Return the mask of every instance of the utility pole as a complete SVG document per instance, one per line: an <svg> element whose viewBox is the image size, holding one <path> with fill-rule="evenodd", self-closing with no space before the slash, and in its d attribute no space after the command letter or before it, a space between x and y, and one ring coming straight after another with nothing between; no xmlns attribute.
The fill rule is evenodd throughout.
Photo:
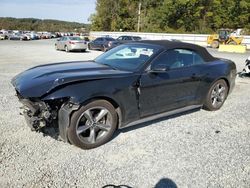
<svg viewBox="0 0 250 188"><path fill-rule="evenodd" d="M140 32L140 28L141 16L141 0L140 0L138 10L138 19L137 32Z"/></svg>

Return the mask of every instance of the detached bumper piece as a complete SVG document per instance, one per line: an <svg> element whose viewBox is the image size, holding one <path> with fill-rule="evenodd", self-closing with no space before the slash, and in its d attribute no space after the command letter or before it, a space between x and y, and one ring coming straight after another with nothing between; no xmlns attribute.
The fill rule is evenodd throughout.
<svg viewBox="0 0 250 188"><path fill-rule="evenodd" d="M47 125L46 124L50 122L54 119L50 111L50 110L49 106L45 103L41 101L34 102L27 99L20 99L19 97L19 101L24 105L21 108L23 111L22 115L24 115L26 121L29 127L34 131L38 130L43 127Z"/></svg>
<svg viewBox="0 0 250 188"><path fill-rule="evenodd" d="M61 109L59 111L58 116L59 132L60 137L63 141L68 142L67 133L68 128L70 123L70 117L72 112L78 109L79 109L79 105L69 103L61 107Z"/></svg>

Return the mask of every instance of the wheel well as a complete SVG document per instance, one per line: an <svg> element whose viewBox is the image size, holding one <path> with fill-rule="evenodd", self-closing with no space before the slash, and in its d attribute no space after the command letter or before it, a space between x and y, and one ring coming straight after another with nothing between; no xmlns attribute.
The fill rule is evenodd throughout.
<svg viewBox="0 0 250 188"><path fill-rule="evenodd" d="M227 78L221 78L215 81L221 80L224 80L226 83L228 87L228 94L230 90L230 84Z"/></svg>
<svg viewBox="0 0 250 188"><path fill-rule="evenodd" d="M112 99L108 97L96 97L91 99L92 100L96 100L100 99L105 100L109 102L113 105L115 109L119 107L118 103Z"/></svg>
<svg viewBox="0 0 250 188"><path fill-rule="evenodd" d="M92 101L97 100L105 100L111 103L115 109L117 113L118 117L118 124L117 128L119 129L120 126L122 121L122 113L121 109L119 105L116 101L111 98L103 96L99 96L101 97L95 97L87 100L82 103L83 105L87 104Z"/></svg>

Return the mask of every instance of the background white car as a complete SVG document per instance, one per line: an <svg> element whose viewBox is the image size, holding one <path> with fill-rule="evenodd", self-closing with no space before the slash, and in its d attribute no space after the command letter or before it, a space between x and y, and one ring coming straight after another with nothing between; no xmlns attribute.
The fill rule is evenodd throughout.
<svg viewBox="0 0 250 188"><path fill-rule="evenodd" d="M84 39L83 41L79 36L65 36L60 38L59 38L55 44L56 51L57 50L65 50L66 52L75 51L81 51L85 52L87 48L87 43Z"/></svg>

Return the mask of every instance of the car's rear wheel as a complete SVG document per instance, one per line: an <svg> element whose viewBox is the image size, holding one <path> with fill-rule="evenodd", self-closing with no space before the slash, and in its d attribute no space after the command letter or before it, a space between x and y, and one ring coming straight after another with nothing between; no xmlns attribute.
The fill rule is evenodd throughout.
<svg viewBox="0 0 250 188"><path fill-rule="evenodd" d="M91 50L92 50L92 48L90 44L88 44L88 49Z"/></svg>
<svg viewBox="0 0 250 188"><path fill-rule="evenodd" d="M70 142L75 145L83 149L89 149L97 147L106 143L111 139L113 134L116 129L117 123L117 114L113 105L108 102L104 100L97 100L87 104L87 105L83 106L77 111L73 113L67 135Z"/></svg>
<svg viewBox="0 0 250 188"><path fill-rule="evenodd" d="M223 81L222 79L217 81L211 86L211 87L207 95L206 100L204 105L205 109L209 110L210 111L214 111L220 109L224 103L227 97L228 93L228 86L224 79Z"/></svg>

